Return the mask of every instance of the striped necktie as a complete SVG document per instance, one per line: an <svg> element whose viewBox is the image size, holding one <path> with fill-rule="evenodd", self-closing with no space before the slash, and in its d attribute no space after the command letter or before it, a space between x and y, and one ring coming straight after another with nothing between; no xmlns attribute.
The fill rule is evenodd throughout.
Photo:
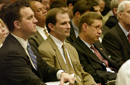
<svg viewBox="0 0 130 85"><path fill-rule="evenodd" d="M28 42L27 44L27 49L31 58L33 65L31 66L33 66L36 71L37 69L37 57L36 57L31 49L30 45L29 44Z"/></svg>
<svg viewBox="0 0 130 85"><path fill-rule="evenodd" d="M48 38L49 34L47 31L48 30L44 28L44 29L45 34Z"/></svg>
<svg viewBox="0 0 130 85"><path fill-rule="evenodd" d="M73 68L70 63L69 58L68 60L67 50L65 46L65 44L63 44L62 48L63 48L65 60L66 60L66 64L68 68L70 74L75 74L75 78L78 84L79 85L83 85L79 78L76 74Z"/></svg>

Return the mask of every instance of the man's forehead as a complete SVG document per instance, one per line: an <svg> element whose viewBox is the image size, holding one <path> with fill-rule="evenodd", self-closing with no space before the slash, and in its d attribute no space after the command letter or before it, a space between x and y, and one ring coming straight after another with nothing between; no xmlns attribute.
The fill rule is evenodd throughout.
<svg viewBox="0 0 130 85"><path fill-rule="evenodd" d="M24 7L20 9L20 13L23 17L23 15L34 14L31 8L29 7Z"/></svg>

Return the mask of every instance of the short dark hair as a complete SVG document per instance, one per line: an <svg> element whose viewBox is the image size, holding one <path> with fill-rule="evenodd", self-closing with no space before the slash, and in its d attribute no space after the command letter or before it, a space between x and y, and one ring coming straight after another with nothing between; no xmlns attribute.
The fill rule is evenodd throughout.
<svg viewBox="0 0 130 85"><path fill-rule="evenodd" d="M79 34L81 31L82 25L85 23L89 25L91 25L94 21L95 19L100 20L104 19L101 17L103 16L95 12L88 12L86 13L81 16L79 21L78 24Z"/></svg>
<svg viewBox="0 0 130 85"><path fill-rule="evenodd" d="M50 9L54 8L67 7L67 4L63 1L55 1L51 3L50 8Z"/></svg>
<svg viewBox="0 0 130 85"><path fill-rule="evenodd" d="M67 0L66 2L68 6L70 3L74 6L79 0Z"/></svg>
<svg viewBox="0 0 130 85"><path fill-rule="evenodd" d="M99 3L93 0L92 1L88 1L89 5L91 6L89 10L90 11L95 11L93 7L94 6L99 6Z"/></svg>
<svg viewBox="0 0 130 85"><path fill-rule="evenodd" d="M4 17L4 21L6 24L9 30L9 31L13 31L15 27L14 26L14 21L16 20L21 21L22 17L20 13L20 9L26 7L30 7L29 3L25 1L17 1L13 3L8 6L5 12Z"/></svg>
<svg viewBox="0 0 130 85"><path fill-rule="evenodd" d="M49 10L46 17L46 26L48 30L49 33L51 31L49 27L48 26L49 23L51 23L55 25L57 21L56 17L58 13L62 13L63 14L68 12L60 8L54 8L50 10Z"/></svg>
<svg viewBox="0 0 130 85"><path fill-rule="evenodd" d="M13 4L11 3L7 3L9 4L4 4L1 8L0 13L0 17L4 22L4 15L7 8L10 4Z"/></svg>
<svg viewBox="0 0 130 85"><path fill-rule="evenodd" d="M75 5L74 4L73 11L74 16L76 12L79 12L81 15L87 11L95 11L93 7L94 6L98 6L99 5L98 2L94 1L91 1L82 0L78 1Z"/></svg>
<svg viewBox="0 0 130 85"><path fill-rule="evenodd" d="M79 12L81 15L90 8L87 7L90 7L86 5L87 3L87 1L85 0L81 0L79 1L74 5L73 10L73 12L74 16L76 12Z"/></svg>

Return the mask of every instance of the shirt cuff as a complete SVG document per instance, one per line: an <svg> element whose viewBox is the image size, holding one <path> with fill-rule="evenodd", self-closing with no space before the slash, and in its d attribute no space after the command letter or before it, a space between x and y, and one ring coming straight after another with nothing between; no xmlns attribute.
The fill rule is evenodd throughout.
<svg viewBox="0 0 130 85"><path fill-rule="evenodd" d="M56 75L57 75L57 79L60 79L61 77L61 73L66 71L63 70L59 70Z"/></svg>

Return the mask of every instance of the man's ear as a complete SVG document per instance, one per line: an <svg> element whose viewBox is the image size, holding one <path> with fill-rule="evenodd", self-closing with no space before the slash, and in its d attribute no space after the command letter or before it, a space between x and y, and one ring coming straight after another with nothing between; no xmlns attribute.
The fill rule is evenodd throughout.
<svg viewBox="0 0 130 85"><path fill-rule="evenodd" d="M19 21L14 21L14 27L18 29L20 29L20 25Z"/></svg>
<svg viewBox="0 0 130 85"><path fill-rule="evenodd" d="M54 32L54 25L51 23L49 23L48 26L52 32L53 30Z"/></svg>
<svg viewBox="0 0 130 85"><path fill-rule="evenodd" d="M82 29L85 33L87 31L88 25L85 23L83 23L82 25Z"/></svg>
<svg viewBox="0 0 130 85"><path fill-rule="evenodd" d="M73 7L72 3L71 2L68 6L69 9L72 9Z"/></svg>
<svg viewBox="0 0 130 85"><path fill-rule="evenodd" d="M81 13L77 11L75 14L76 18L78 18L82 15L79 14Z"/></svg>

